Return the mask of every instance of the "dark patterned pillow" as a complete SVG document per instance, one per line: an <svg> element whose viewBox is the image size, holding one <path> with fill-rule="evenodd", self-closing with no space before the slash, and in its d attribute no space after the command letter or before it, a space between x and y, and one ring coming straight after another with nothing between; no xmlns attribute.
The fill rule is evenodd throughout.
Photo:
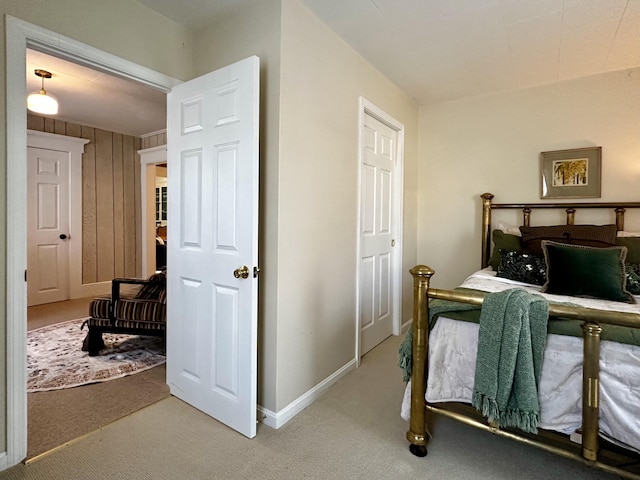
<svg viewBox="0 0 640 480"><path fill-rule="evenodd" d="M535 285L543 285L546 280L546 265L544 257L521 252L500 249L500 262L496 276Z"/></svg>
<svg viewBox="0 0 640 480"><path fill-rule="evenodd" d="M147 279L147 283L143 285L135 297L135 298L140 299L158 299L162 291L164 291L166 287L166 277L164 272L160 272L152 275Z"/></svg>
<svg viewBox="0 0 640 480"><path fill-rule="evenodd" d="M640 295L640 264L625 264L626 280L626 288L628 292L634 295Z"/></svg>

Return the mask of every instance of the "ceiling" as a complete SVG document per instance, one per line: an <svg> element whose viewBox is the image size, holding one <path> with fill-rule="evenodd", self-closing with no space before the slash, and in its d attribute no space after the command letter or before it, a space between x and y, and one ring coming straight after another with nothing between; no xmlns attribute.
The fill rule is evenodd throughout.
<svg viewBox="0 0 640 480"><path fill-rule="evenodd" d="M640 66L640 0L299 0L369 62L422 105L557 82L590 75ZM45 81L45 89L60 99L60 118L124 133L138 135L165 128L165 94L128 81L90 70L36 52L29 55L27 74L29 91L40 89L40 79L33 74L35 67L52 71L53 78ZM200 28L211 18L243 5L264 0L137 0L142 4L189 28Z"/></svg>
<svg viewBox="0 0 640 480"><path fill-rule="evenodd" d="M465 97L552 83L599 73L640 66L640 1L636 0L299 0L304 4L369 62L422 105ZM205 24L211 16L238 3L246 4L252 0L138 0L143 4L188 27L197 28Z"/></svg>
<svg viewBox="0 0 640 480"><path fill-rule="evenodd" d="M133 81L124 79L90 69L65 60L32 50L27 50L27 93L41 90L42 79L34 74L34 69L43 69L52 73L52 78L44 80L44 87L47 93L57 98L59 105L59 113L53 118L135 136L158 131L166 128L166 94L160 91Z"/></svg>

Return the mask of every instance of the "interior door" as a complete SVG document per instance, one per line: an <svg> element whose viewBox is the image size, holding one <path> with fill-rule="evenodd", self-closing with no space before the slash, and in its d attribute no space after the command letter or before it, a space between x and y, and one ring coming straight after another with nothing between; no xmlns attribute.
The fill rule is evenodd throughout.
<svg viewBox="0 0 640 480"><path fill-rule="evenodd" d="M171 193L168 200L168 221L167 378L171 393L250 438L256 435L257 357L257 279L259 59L254 56L175 87L168 97L168 189Z"/></svg>
<svg viewBox="0 0 640 480"><path fill-rule="evenodd" d="M392 275L394 270L392 250L395 246L393 219L393 189L395 182L397 132L370 115L365 114L362 143L361 188L361 206L360 243L361 247L360 266L360 306L361 354L366 353L393 333L394 313L394 290L392 286Z"/></svg>
<svg viewBox="0 0 640 480"><path fill-rule="evenodd" d="M27 156L28 193L27 246L27 265L28 277L27 288L28 306L67 300L69 297L69 185L69 153L32 147L28 147Z"/></svg>

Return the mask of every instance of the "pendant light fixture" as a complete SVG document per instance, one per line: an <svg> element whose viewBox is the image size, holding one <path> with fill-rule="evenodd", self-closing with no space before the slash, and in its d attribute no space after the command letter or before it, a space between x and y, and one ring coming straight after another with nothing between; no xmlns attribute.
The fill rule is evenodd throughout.
<svg viewBox="0 0 640 480"><path fill-rule="evenodd" d="M58 111L58 103L56 99L45 91L44 86L44 78L52 78L52 74L46 70L36 69L34 74L42 79L42 85L39 92L35 92L29 95L27 101L27 108L31 111L38 113L49 115L55 115Z"/></svg>

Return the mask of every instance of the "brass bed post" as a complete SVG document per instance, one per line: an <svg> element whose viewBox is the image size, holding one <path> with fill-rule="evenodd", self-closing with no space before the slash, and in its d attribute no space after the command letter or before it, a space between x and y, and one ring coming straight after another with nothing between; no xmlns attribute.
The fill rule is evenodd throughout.
<svg viewBox="0 0 640 480"><path fill-rule="evenodd" d="M582 325L584 340L583 380L582 403L582 426L583 430L582 439L582 454L585 459L593 461L597 460L599 444L599 371L600 349L600 336L602 329L598 324L591 322L587 322Z"/></svg>
<svg viewBox="0 0 640 480"><path fill-rule="evenodd" d="M522 211L523 213L523 226L529 227L530 226L530 222L532 209L529 207L524 207Z"/></svg>
<svg viewBox="0 0 640 480"><path fill-rule="evenodd" d="M427 429L425 417L426 409L425 402L427 357L428 353L428 298L427 293L430 279L435 272L429 267L424 265L418 265L409 270L414 279L413 318L412 332L413 336L412 343L411 403L410 428L405 437L410 443L410 452L416 456L423 457L427 455L426 443L430 434Z"/></svg>
<svg viewBox="0 0 640 480"><path fill-rule="evenodd" d="M490 229L491 225L491 202L494 196L492 193L485 193L481 195L482 201L482 241L481 268L487 267L489 263L491 246L491 233Z"/></svg>
<svg viewBox="0 0 640 480"><path fill-rule="evenodd" d="M616 218L616 223L617 231L623 231L624 229L624 220L625 208L621 207L617 207L615 210Z"/></svg>

